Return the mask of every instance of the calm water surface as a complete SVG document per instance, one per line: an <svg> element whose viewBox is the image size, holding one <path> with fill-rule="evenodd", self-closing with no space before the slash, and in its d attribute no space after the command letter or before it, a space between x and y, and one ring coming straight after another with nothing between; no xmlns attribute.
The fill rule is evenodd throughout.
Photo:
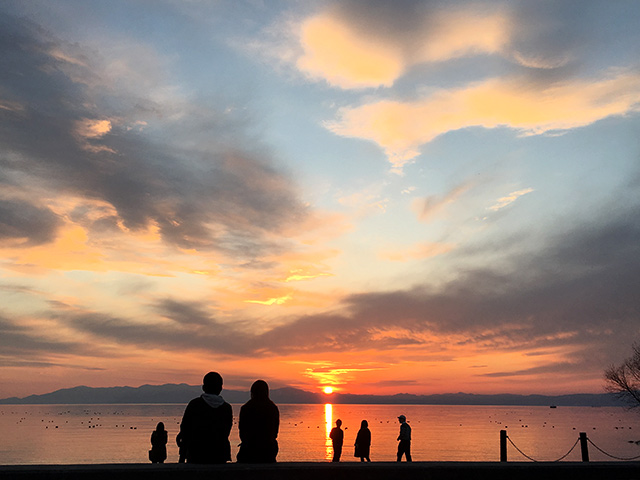
<svg viewBox="0 0 640 480"><path fill-rule="evenodd" d="M536 460L553 461L567 453L583 430L598 447L615 456L628 458L640 455L640 446L633 442L640 440L640 413L621 408L557 407L452 406L344 405L279 405L281 416L278 461L326 461L331 459L332 453L328 432L338 417L342 420L345 433L342 461L359 461L353 455L353 443L362 419L367 419L372 433L371 461L394 461L399 427L396 417L405 413L412 428L412 453L415 461L499 461L499 430L506 429L511 440L525 453ZM169 432L168 462L178 462L178 449L174 442L185 405L54 405L0 406L0 464L75 464L98 463L143 463L148 461L147 453L150 448L150 436L158 421L162 421ZM234 421L231 437L232 455L235 460L239 442L237 425ZM508 453L510 461L527 461L509 444ZM590 460L613 460L590 447ZM566 461L580 461L579 446L567 457ZM233 405L235 422L241 405Z"/></svg>

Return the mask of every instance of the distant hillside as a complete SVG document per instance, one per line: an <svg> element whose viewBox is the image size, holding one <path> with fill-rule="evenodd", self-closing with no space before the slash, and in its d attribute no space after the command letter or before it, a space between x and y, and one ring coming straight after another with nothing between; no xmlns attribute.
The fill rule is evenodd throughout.
<svg viewBox="0 0 640 480"><path fill-rule="evenodd" d="M138 387L118 387L96 388L81 386L58 390L50 393L19 398L14 397L0 400L0 404L128 404L186 403L202 393L201 386L193 386L185 384L167 384L163 385L145 385ZM249 393L230 390L225 390L224 395L227 400L233 403L246 401L249 397Z"/></svg>
<svg viewBox="0 0 640 480"><path fill-rule="evenodd" d="M394 395L360 395L335 393L329 396L321 393L314 393L290 387L271 389L271 397L274 402L282 404L322 404L326 403L345 404L402 404L425 405L466 405L579 406L621 406L620 401L612 394L575 394L555 396L535 395L514 395L510 394L484 395L461 393L422 395L416 395L403 393ZM188 385L184 384L145 385L138 387L118 387L96 388L81 386L56 391L41 395L32 395L22 398L13 397L0 400L0 404L147 404L173 403L185 404L202 393L201 386ZM249 392L223 389L222 395L228 402L237 404L246 402L250 396Z"/></svg>
<svg viewBox="0 0 640 480"><path fill-rule="evenodd" d="M457 405L494 405L517 406L590 406L594 407L607 406L621 406L620 400L613 394L606 393L600 394L572 394L555 396L502 394L487 395L463 393L421 395L405 394L398 394L390 396L362 395L353 395L345 394L339 395L335 403L352 404L356 403L369 404L400 404Z"/></svg>

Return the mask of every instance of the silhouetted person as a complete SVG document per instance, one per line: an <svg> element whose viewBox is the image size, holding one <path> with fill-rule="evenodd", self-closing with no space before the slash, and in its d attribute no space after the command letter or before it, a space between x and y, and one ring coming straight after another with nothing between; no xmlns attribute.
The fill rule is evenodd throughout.
<svg viewBox="0 0 640 480"><path fill-rule="evenodd" d="M367 420L362 420L360 429L357 434L355 442L355 447L354 456L359 457L361 462L367 461L370 462L370 453L371 437L371 433L369 429Z"/></svg>
<svg viewBox="0 0 640 480"><path fill-rule="evenodd" d="M406 419L405 415L400 415L398 419L400 423L400 433L397 439L399 441L397 455L397 461L400 462L403 454L406 456L406 462L411 462L412 461L410 449L411 445L411 427L406 423Z"/></svg>
<svg viewBox="0 0 640 480"><path fill-rule="evenodd" d="M332 462L339 462L341 456L344 437L344 433L341 428L342 422L339 418L336 422L336 427L331 429L329 437L331 438L334 452Z"/></svg>
<svg viewBox="0 0 640 480"><path fill-rule="evenodd" d="M153 463L164 463L167 457L167 452L166 448L168 437L168 432L165 430L163 422L159 422L156 428L151 435L151 441L152 447L149 453L149 460Z"/></svg>
<svg viewBox="0 0 640 480"><path fill-rule="evenodd" d="M241 442L237 458L238 462L245 463L275 463L278 452L277 438L279 429L279 411L274 402L270 400L268 384L262 380L258 380L251 386L251 399L241 407L239 418L239 434Z"/></svg>
<svg viewBox="0 0 640 480"><path fill-rule="evenodd" d="M231 453L229 437L233 421L232 407L220 395L223 382L222 377L216 372L210 372L204 376L202 388L204 392L201 396L190 401L185 410L180 427L180 435L183 445L186 450L186 459L188 463L211 464L225 463L231 460Z"/></svg>
<svg viewBox="0 0 640 480"><path fill-rule="evenodd" d="M185 463L186 459L186 447L184 444L183 438L181 434L182 433L178 433L176 437L176 443L179 449L179 463Z"/></svg>

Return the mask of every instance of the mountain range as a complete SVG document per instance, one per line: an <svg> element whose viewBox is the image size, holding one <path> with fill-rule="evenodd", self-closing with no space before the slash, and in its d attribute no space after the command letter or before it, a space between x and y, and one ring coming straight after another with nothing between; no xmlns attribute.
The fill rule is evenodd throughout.
<svg viewBox="0 0 640 480"><path fill-rule="evenodd" d="M492 394L477 394L461 393L418 395L403 393L392 395L363 395L334 393L329 395L322 393L314 393L290 387L271 389L270 396L275 403L288 404L323 404L327 403L344 404L462 405L583 406L620 406L621 402L614 394L608 393L596 394L538 395ZM82 386L58 390L47 394L33 395L21 398L15 397L0 399L0 404L145 404L186 403L202 393L201 386L182 384L148 385L137 387L122 386L97 388ZM237 404L246 402L250 396L249 391L230 390L224 389L222 394L226 401Z"/></svg>

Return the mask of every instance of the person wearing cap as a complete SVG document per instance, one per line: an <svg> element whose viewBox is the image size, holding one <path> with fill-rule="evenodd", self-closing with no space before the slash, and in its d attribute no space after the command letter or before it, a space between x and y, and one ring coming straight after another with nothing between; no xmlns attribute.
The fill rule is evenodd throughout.
<svg viewBox="0 0 640 480"><path fill-rule="evenodd" d="M397 462L401 461L403 454L405 455L407 463L412 461L410 450L411 444L411 428L406 421L406 416L401 414L398 418L400 425L400 431L399 435L397 439L399 441L397 455Z"/></svg>
<svg viewBox="0 0 640 480"><path fill-rule="evenodd" d="M206 464L219 464L231 461L231 451L229 437L233 421L232 407L220 395L223 382L222 377L216 372L210 372L205 375L202 388L204 393L200 396L190 401L185 410L180 427L180 433L181 443L185 449L187 463Z"/></svg>

